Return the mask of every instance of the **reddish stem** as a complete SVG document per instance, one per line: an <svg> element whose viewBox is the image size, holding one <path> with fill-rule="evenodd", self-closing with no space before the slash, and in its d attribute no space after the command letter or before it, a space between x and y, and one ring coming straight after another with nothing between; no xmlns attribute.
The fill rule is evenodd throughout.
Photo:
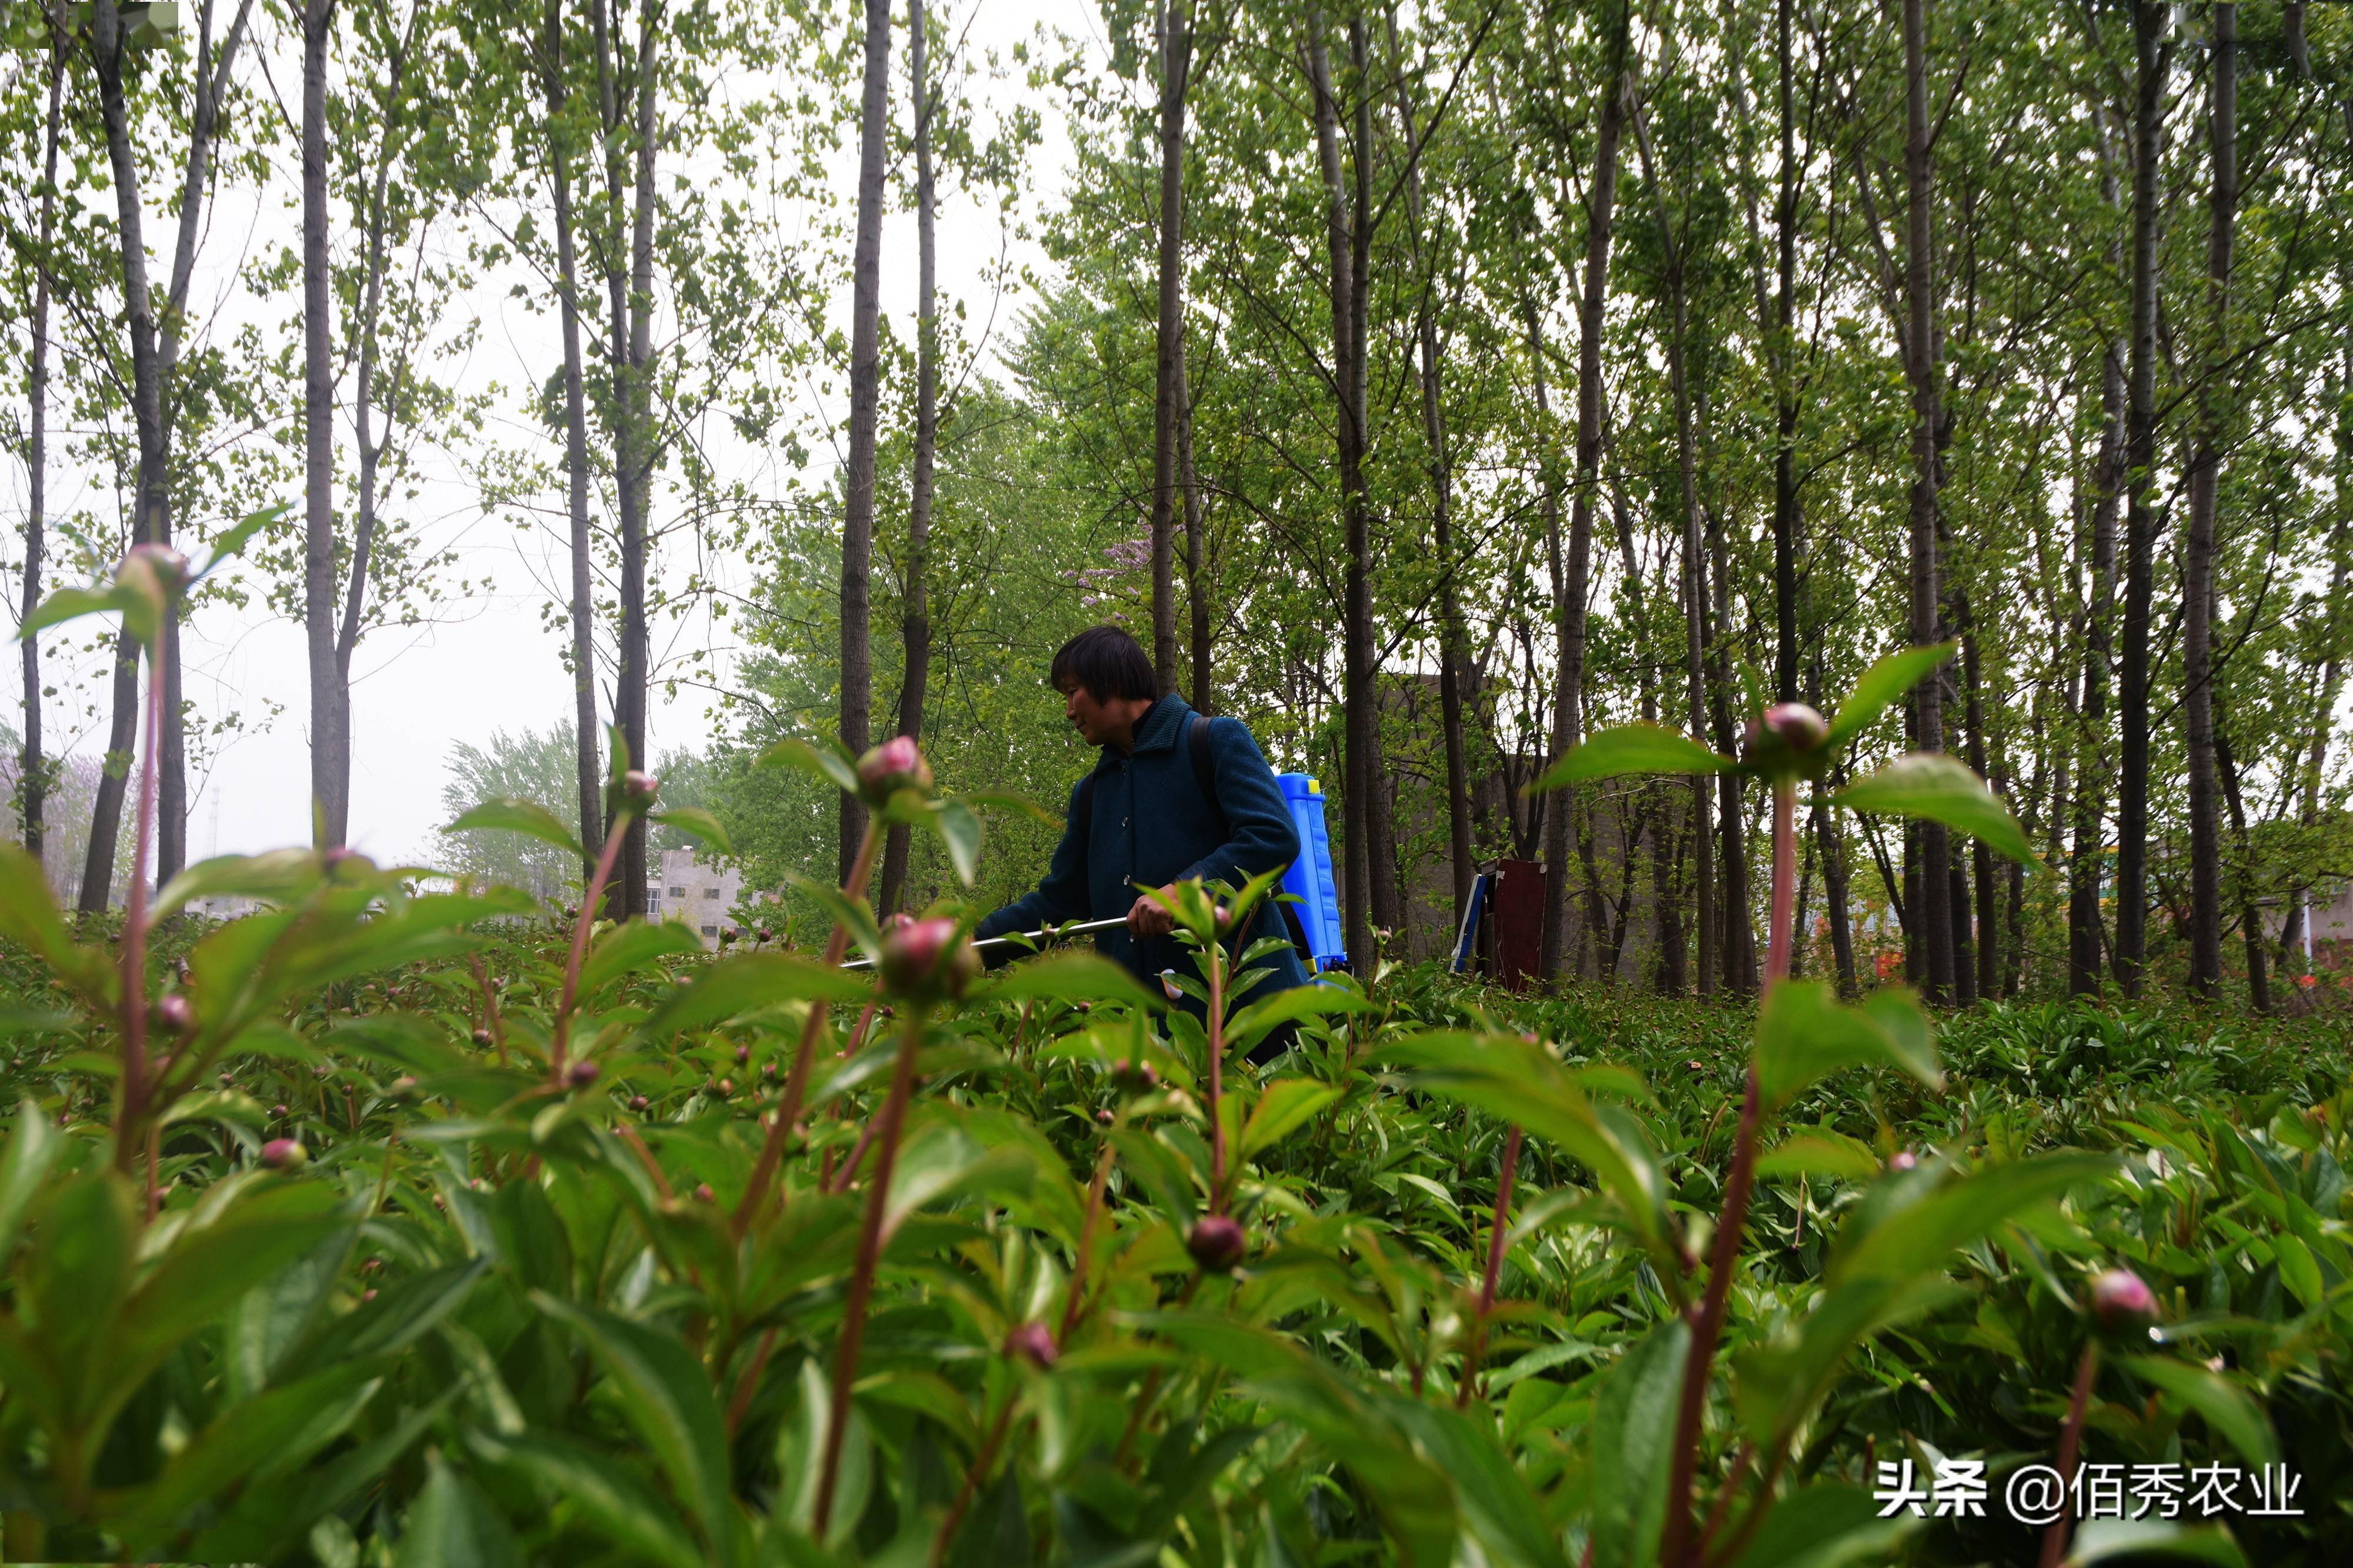
<svg viewBox="0 0 2353 1568"><path fill-rule="evenodd" d="M116 1130L116 1164L126 1175L135 1168L151 1088L146 1048L148 1013L145 970L147 927L147 890L145 885L156 807L157 782L157 740L163 718L155 646L147 648L148 681L140 795L134 834L134 850L127 887L121 981L124 1037L124 1068Z"/></svg>
<svg viewBox="0 0 2353 1568"><path fill-rule="evenodd" d="M725 1415L725 1429L732 1441L755 1394L759 1379L772 1353L780 1330L772 1326L764 1334L751 1360L739 1379Z"/></svg>
<svg viewBox="0 0 2353 1568"><path fill-rule="evenodd" d="M928 1007L917 1002L907 1007L892 1080L880 1116L875 1171L860 1235L860 1248L848 1295L832 1387L831 1413L826 1436L814 1519L814 1533L821 1542L828 1532L867 1312L882 1242L888 1198L898 1150L899 1132L913 1087L915 1061L927 1023Z"/></svg>
<svg viewBox="0 0 2353 1568"><path fill-rule="evenodd" d="M1220 1109L1222 1080L1222 1053L1223 952L1215 936L1213 907L1212 938L1206 947L1208 961L1208 985L1207 1023L1208 1092L1208 1109L1211 1132L1212 1173L1210 1214L1223 1215L1228 1201L1226 1187L1227 1150Z"/></svg>
<svg viewBox="0 0 2353 1568"><path fill-rule="evenodd" d="M1692 1335L1680 1394L1660 1561L1667 1568L1682 1568L1691 1552L1693 1495L1706 1400L1751 1193L1760 1111L1758 1081L1752 1058L1704 1295L1692 1321ZM1773 864L1766 994L1788 977L1794 910L1795 855L1795 778L1784 775L1774 784Z"/></svg>
<svg viewBox="0 0 2353 1568"><path fill-rule="evenodd" d="M931 1568L938 1568L963 1521L979 1483L994 1461L995 1456L1006 1435L1018 1398L1018 1390L1009 1393L966 1474L958 1493L934 1540L928 1559Z"/></svg>
<svg viewBox="0 0 2353 1568"><path fill-rule="evenodd" d="M824 1026L827 1004L818 998L812 1001L782 1097L751 1179L733 1217L733 1237L740 1242L765 1205L780 1167L785 1143L800 1114L816 1044ZM849 875L843 883L844 897L854 900L861 897L883 832L881 816L871 815ZM837 922L828 939L823 963L829 967L839 965L847 951L849 930Z"/></svg>
<svg viewBox="0 0 2353 1568"><path fill-rule="evenodd" d="M1114 1155L1113 1146L1106 1140L1098 1161L1090 1187L1088 1206L1075 1256L1068 1296L1056 1339L1058 1345L1066 1342L1077 1323L1085 1292L1085 1281L1092 1241L1102 1210L1108 1173Z"/></svg>
<svg viewBox="0 0 2353 1568"><path fill-rule="evenodd" d="M1469 1352L1466 1356L1456 1398L1457 1408L1466 1408L1483 1355L1488 1315L1495 1305L1505 1247L1509 1210L1524 1131L1515 1124L1510 1128L1501 1163L1496 1198L1491 1227L1489 1253Z"/></svg>
<svg viewBox="0 0 2353 1568"><path fill-rule="evenodd" d="M2098 1359L2098 1341L2086 1343L2079 1363L2066 1420L2063 1428L2056 1466L2063 1486L2063 1498L2071 1489L2079 1454L2081 1438ZM2040 1562L2041 1568L2059 1568L2069 1541L2071 1521L2063 1506L2045 1532Z"/></svg>
<svg viewBox="0 0 2353 1568"><path fill-rule="evenodd" d="M550 1079L560 1082L565 1067L568 1033L581 972L597 907L636 811L625 802L616 816L580 906L551 1040Z"/></svg>

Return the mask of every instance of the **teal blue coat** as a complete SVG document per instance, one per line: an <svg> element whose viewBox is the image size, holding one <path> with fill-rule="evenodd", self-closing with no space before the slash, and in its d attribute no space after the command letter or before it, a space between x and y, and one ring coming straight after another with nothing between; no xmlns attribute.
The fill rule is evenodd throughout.
<svg viewBox="0 0 2353 1568"><path fill-rule="evenodd" d="M1208 748L1216 800L1203 795L1186 738L1190 705L1173 694L1159 699L1136 723L1133 750L1124 755L1108 746L1090 775L1092 799L1080 810L1081 785L1073 787L1065 831L1039 889L987 917L976 930L981 938L1125 914L1141 891L1195 878L1239 886L1250 878L1291 864L1301 851L1293 818L1272 772L1244 723L1227 715L1208 720ZM1194 952L1173 936L1135 939L1124 930L1096 934L1097 952L1128 968L1155 991L1164 968L1197 976ZM1253 999L1306 983L1309 978L1293 948L1261 964L1272 970L1252 994ZM1289 938L1279 907L1271 899L1261 906L1249 939L1233 949L1239 952L1260 937ZM1198 1016L1203 1007L1188 996L1181 1005Z"/></svg>

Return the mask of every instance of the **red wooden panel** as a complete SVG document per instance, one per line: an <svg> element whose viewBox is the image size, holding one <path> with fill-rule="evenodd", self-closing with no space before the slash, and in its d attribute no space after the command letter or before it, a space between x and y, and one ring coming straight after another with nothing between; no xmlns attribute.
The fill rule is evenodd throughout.
<svg viewBox="0 0 2353 1568"><path fill-rule="evenodd" d="M1495 977L1513 991L1525 991L1540 969L1540 945L1546 891L1546 869L1540 863L1507 858L1497 863L1492 907L1495 960Z"/></svg>

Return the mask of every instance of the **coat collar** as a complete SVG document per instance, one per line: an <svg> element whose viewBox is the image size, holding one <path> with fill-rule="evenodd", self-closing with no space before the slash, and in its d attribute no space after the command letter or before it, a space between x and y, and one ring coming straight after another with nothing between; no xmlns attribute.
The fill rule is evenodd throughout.
<svg viewBox="0 0 2353 1568"><path fill-rule="evenodd" d="M1136 723L1134 742L1126 757L1174 749L1192 711L1183 698L1173 693L1161 696ZM1124 755L1107 744L1102 748L1095 772L1115 769Z"/></svg>

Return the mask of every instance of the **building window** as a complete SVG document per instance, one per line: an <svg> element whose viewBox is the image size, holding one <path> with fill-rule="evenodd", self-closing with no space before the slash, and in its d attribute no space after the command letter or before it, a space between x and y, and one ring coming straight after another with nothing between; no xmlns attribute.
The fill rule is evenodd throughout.
<svg viewBox="0 0 2353 1568"><path fill-rule="evenodd" d="M717 899L721 897L722 893L720 889L714 887L705 889L702 896L707 899Z"/></svg>
<svg viewBox="0 0 2353 1568"><path fill-rule="evenodd" d="M686 894L685 887L674 886L668 889L669 896L672 898L683 898Z"/></svg>
<svg viewBox="0 0 2353 1568"><path fill-rule="evenodd" d="M718 928L715 924L705 924L701 927L702 934L705 936L716 936Z"/></svg>

